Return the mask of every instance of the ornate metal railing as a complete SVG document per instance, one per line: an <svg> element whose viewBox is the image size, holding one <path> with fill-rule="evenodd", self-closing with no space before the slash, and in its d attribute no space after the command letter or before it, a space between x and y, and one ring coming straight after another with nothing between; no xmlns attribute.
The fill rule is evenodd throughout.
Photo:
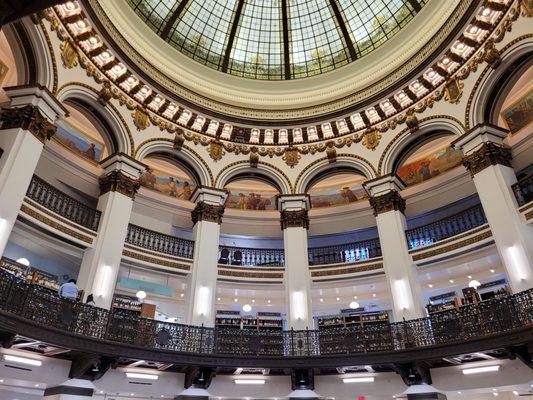
<svg viewBox="0 0 533 400"><path fill-rule="evenodd" d="M190 240L180 238L157 232L131 224L129 224L125 242L127 243L153 251L179 257L191 259L193 258L194 250L194 242Z"/></svg>
<svg viewBox="0 0 533 400"><path fill-rule="evenodd" d="M367 353L384 351L388 352L422 348L435 345L454 345L467 341L517 331L527 327L533 328L533 289L498 299L494 298L477 304L440 312L426 318L395 323L377 322L343 328L323 328L319 330L285 331L270 329L248 329L208 328L144 319L136 312L121 310L110 311L59 298L55 292L33 285L6 272L0 270L0 312L30 321L41 326L91 338L138 346L147 349L158 349L177 352L216 355L251 356L272 356L276 357L291 356L304 357L326 355Z"/></svg>
<svg viewBox="0 0 533 400"><path fill-rule="evenodd" d="M460 234L487 223L485 215L481 205L480 204L443 219L417 228L410 229L405 232L409 247L410 249L426 246L438 241Z"/></svg>
<svg viewBox="0 0 533 400"><path fill-rule="evenodd" d="M512 190L514 194L518 204L518 206L522 206L528 203L533 200L533 174L521 179L512 185Z"/></svg>
<svg viewBox="0 0 533 400"><path fill-rule="evenodd" d="M40 178L34 175L27 191L26 196L49 210L54 212L63 217L84 227L94 231L98 230L101 215L100 211L92 208L74 199L68 195L52 186Z"/></svg>
<svg viewBox="0 0 533 400"><path fill-rule="evenodd" d="M309 265L318 265L353 262L382 256L379 238L352 243L310 248L308 249Z"/></svg>
<svg viewBox="0 0 533 400"><path fill-rule="evenodd" d="M270 249L250 248L246 248L227 246L219 246L219 263L223 264L251 266L284 266L284 249Z"/></svg>

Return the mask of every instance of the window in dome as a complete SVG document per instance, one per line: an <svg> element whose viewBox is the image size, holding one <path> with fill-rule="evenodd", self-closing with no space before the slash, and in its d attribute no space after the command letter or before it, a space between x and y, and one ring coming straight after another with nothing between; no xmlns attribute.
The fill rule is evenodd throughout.
<svg viewBox="0 0 533 400"><path fill-rule="evenodd" d="M184 200L189 200L196 186L196 184L189 174L183 169L168 161L157 158L151 158L149 157L141 161L148 166L148 170L140 178L140 182L141 186L168 196Z"/></svg>
<svg viewBox="0 0 533 400"><path fill-rule="evenodd" d="M53 140L65 147L72 152L81 157L92 162L98 162L107 156L108 152L104 137L100 132L101 128L97 126L79 110L71 105L64 104L70 115L61 122L57 127L57 131L53 138Z"/></svg>
<svg viewBox="0 0 533 400"><path fill-rule="evenodd" d="M344 205L365 199L368 197L365 190L363 189L362 184L366 179L364 176L356 173L339 173L327 176L312 185L308 191L313 208L321 208L335 206Z"/></svg>
<svg viewBox="0 0 533 400"><path fill-rule="evenodd" d="M178 0L128 0L129 4L141 19L153 30L157 33L161 33L165 25L169 20L171 18L172 12L180 1Z"/></svg>
<svg viewBox="0 0 533 400"><path fill-rule="evenodd" d="M460 150L456 150L449 144L456 138L452 135L438 138L424 144L413 152L401 165L397 173L407 186L410 186L421 183L448 171L460 165L462 160L463 154Z"/></svg>
<svg viewBox="0 0 533 400"><path fill-rule="evenodd" d="M255 211L276 210L276 197L280 192L272 185L262 180L246 178L242 178L233 181L227 184L225 188L230 191L226 205L227 208L232 208L242 210L251 210Z"/></svg>

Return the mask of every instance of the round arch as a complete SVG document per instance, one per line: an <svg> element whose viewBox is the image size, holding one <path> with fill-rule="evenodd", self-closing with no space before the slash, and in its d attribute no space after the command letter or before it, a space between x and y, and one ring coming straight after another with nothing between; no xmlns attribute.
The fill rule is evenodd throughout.
<svg viewBox="0 0 533 400"><path fill-rule="evenodd" d="M439 118L422 120L419 124L419 129L414 133L410 133L407 128L402 131L390 142L380 160L378 169L379 175L384 175L393 173L398 167L401 161L405 159L407 154L411 152L417 147L435 138L446 135L454 135L458 137L466 132L461 122L451 117L449 118Z"/></svg>
<svg viewBox="0 0 533 400"><path fill-rule="evenodd" d="M213 175L209 167L205 162L195 151L184 145L180 151L176 151L173 147L173 141L170 139L152 139L140 144L136 152L136 159L140 161L149 156L155 155L161 157L165 157L172 161L176 161L196 180L198 185L207 186L213 186L214 182Z"/></svg>
<svg viewBox="0 0 533 400"><path fill-rule="evenodd" d="M289 178L279 169L271 164L263 162L259 162L256 168L251 168L249 161L240 161L226 166L218 175L215 182L215 187L221 189L222 189L233 180L245 178L254 178L263 180L270 183L279 190L281 194L289 194L292 192Z"/></svg>
<svg viewBox="0 0 533 400"><path fill-rule="evenodd" d="M319 159L307 166L300 174L297 179L295 186L295 193L306 193L307 189L315 182L326 175L330 173L352 171L364 175L368 179L376 178L377 174L373 166L366 160L355 155L347 154L338 154L335 163L332 165L327 157Z"/></svg>
<svg viewBox="0 0 533 400"><path fill-rule="evenodd" d="M469 127L474 127L481 124L488 123L496 124L497 120L497 115L493 115L492 111L496 109L500 101L505 98L512 86L519 78L523 71L533 64L533 37L529 36L504 49L500 56L501 60L500 65L495 69L488 65L477 82L474 90L469 99L470 108L466 115Z"/></svg>
<svg viewBox="0 0 533 400"><path fill-rule="evenodd" d="M134 147L133 138L127 124L119 113L115 108L108 104L104 106L98 100L98 94L95 89L77 84L69 84L61 87L56 97L63 103L69 104L79 109L97 125L101 125L103 129L109 136L105 144L109 146L109 154L120 152L130 155L133 153Z"/></svg>

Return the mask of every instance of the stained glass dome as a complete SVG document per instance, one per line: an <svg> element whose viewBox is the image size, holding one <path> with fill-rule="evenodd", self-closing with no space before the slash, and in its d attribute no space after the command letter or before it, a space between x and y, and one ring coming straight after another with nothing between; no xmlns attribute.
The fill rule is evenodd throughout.
<svg viewBox="0 0 533 400"><path fill-rule="evenodd" d="M163 39L187 56L214 69L241 77L264 80L279 80L304 78L333 70L365 56L384 43L407 25L429 0L128 0L129 4L140 18Z"/></svg>

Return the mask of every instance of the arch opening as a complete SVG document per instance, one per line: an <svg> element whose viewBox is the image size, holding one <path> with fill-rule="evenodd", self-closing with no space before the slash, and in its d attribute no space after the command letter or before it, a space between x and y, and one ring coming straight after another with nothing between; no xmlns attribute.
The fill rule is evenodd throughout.
<svg viewBox="0 0 533 400"><path fill-rule="evenodd" d="M345 205L369 198L363 188L362 183L367 179L364 174L355 168L345 166L329 169L319 174L310 179L306 187L305 192L310 195L311 203L313 208L322 208Z"/></svg>
<svg viewBox="0 0 533 400"><path fill-rule="evenodd" d="M226 203L226 207L240 210L257 211L276 210L276 197L281 193L281 189L275 180L262 174L257 174L243 173L232 176L223 188L229 191L228 199Z"/></svg>

